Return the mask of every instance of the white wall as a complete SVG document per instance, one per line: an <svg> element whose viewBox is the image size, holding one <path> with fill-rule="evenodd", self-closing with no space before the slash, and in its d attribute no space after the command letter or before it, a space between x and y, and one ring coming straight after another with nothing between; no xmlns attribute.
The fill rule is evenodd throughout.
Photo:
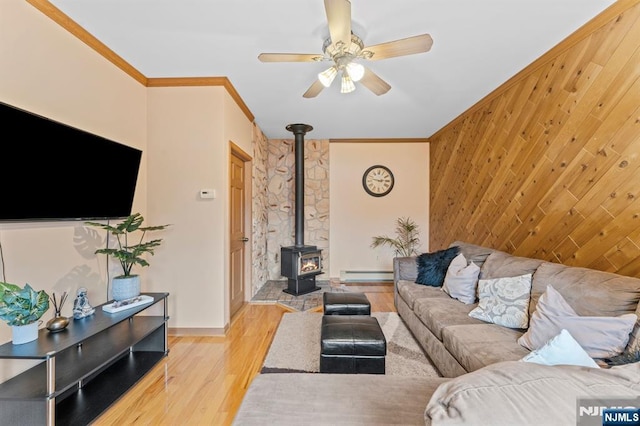
<svg viewBox="0 0 640 426"><path fill-rule="evenodd" d="M7 103L136 148L146 150L146 88L113 65L23 0L0 0L0 100ZM0 269L0 279L20 285L28 283L36 289L59 294L65 290L72 293L62 313L71 316L72 304L77 288L86 286L91 304L106 302L106 274L104 261L93 255L93 250L85 245L89 240L86 227L80 222L48 222L44 223L28 223L0 224L0 238L5 270ZM146 207L146 179L147 159L144 153L134 203L134 210L144 211ZM29 170L15 170L10 173L5 169L2 179L24 178L30 174ZM11 339L11 328L2 322L0 326L0 344ZM48 320L54 312L51 308L42 319ZM96 188L105 192L105 198L113 188ZM104 173L117 173L117 163L114 168Z"/></svg>
<svg viewBox="0 0 640 426"><path fill-rule="evenodd" d="M339 278L342 270L359 270L392 271L393 249L384 247L370 248L373 235L387 235L395 239L395 225L397 217L411 217L419 226L423 252L428 250L429 178L429 143L330 143L330 278ZM372 197L365 192L362 185L362 176L367 168L377 164L385 165L390 168L395 178L394 189L385 197Z"/></svg>
<svg viewBox="0 0 640 426"><path fill-rule="evenodd" d="M143 150L142 162L132 210L142 212L149 225L171 223L173 227L158 233L165 241L148 260L152 266L140 269L143 291L169 291L170 327L223 328L229 323L226 288L228 281L227 195L229 140L250 153L252 124L223 87L147 88L109 62L78 39L23 0L1 0L0 8L0 101L31 111L70 125ZM107 265L103 256L97 257L93 254L95 247L86 245L94 228L85 227L82 222L0 223L0 239L5 269L0 269L0 279L22 285L28 282L35 288L58 293L69 291L72 296L62 313L71 317L73 296L79 287L87 287L90 302L95 305L107 301ZM197 191L205 186L218 190L218 198L205 202L198 200ZM11 339L11 328L0 322L0 344ZM111 277L118 268L117 262L110 262ZM0 381L5 371L0 362ZM114 169L105 173L117 173L117 163ZM52 310L43 317L49 320Z"/></svg>
<svg viewBox="0 0 640 426"><path fill-rule="evenodd" d="M229 321L228 296L228 212L229 140L250 153L252 125L222 87L161 87L149 89L148 105L149 153L150 162L148 184L150 224L173 224L163 233L166 237L164 244L156 252L149 270L149 288L155 291L166 291L170 293L169 303L170 327L210 329L214 328L222 330ZM216 199L200 199L198 195L202 188L216 189Z"/></svg>
<svg viewBox="0 0 640 426"><path fill-rule="evenodd" d="M231 141L251 155L251 124L223 87L198 87L146 88L102 57L64 29L23 0L0 0L0 100L73 126L143 150L143 156L133 209L144 214L149 224L172 223L173 227L161 232L164 243L149 260L152 266L141 270L143 291L168 291L171 327L222 328L228 324L228 175L229 145ZM390 253L368 249L373 230L392 233L395 219L400 215L410 215L422 224L426 236L428 206L428 153L426 144L332 144L331 151L331 276L338 276L341 268L388 268ZM5 269L0 271L0 279L19 284L30 283L34 288L59 293L66 290L73 294L80 287L88 287L90 301L95 304L106 302L106 263L83 244L89 239L88 228L78 222L0 224L0 239ZM365 194L360 185L362 171L375 162L389 165L397 176L396 189L387 197L376 199ZM218 190L216 200L200 201L196 192L204 186ZM10 328L0 322L0 343L10 340ZM68 303L62 313L70 316L72 303ZM352 256L355 249L360 249L361 256ZM111 261L112 274L118 265Z"/></svg>

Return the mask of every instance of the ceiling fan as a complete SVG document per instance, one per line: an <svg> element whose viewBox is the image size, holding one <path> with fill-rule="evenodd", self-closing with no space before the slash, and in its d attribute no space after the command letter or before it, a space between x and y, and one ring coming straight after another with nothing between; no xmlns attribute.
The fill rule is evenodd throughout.
<svg viewBox="0 0 640 426"><path fill-rule="evenodd" d="M309 62L334 61L333 65L326 70L318 74L318 78L302 96L306 98L312 98L318 95L325 87L329 87L337 75L341 73L341 93L348 93L355 90L354 81L359 81L366 87L378 96L387 93L392 87L372 71L356 60L379 60L408 55L427 52L431 49L433 41L429 33L365 47L363 41L351 31L351 2L347 0L324 0L329 32L329 37L325 41L322 48L323 54L277 53L261 53L257 58L263 62Z"/></svg>

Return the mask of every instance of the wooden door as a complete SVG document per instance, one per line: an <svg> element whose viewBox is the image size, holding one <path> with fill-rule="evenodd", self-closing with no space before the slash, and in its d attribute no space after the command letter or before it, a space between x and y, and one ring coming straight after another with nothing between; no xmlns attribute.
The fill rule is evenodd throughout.
<svg viewBox="0 0 640 426"><path fill-rule="evenodd" d="M231 150L230 165L230 281L230 315L232 316L243 306L245 299L245 252L249 239L245 231L246 213L246 196L247 192L245 174L245 162L250 158L235 146Z"/></svg>

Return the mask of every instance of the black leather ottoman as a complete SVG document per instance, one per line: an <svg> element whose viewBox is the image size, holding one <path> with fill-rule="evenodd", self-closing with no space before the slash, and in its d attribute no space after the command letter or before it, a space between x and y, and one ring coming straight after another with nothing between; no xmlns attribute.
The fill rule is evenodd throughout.
<svg viewBox="0 0 640 426"><path fill-rule="evenodd" d="M321 336L320 373L381 374L385 373L386 340L376 317L361 315L324 315L322 319Z"/></svg>
<svg viewBox="0 0 640 426"><path fill-rule="evenodd" d="M325 315L370 315L371 307L369 300L364 293L351 292L347 293L329 292L325 292L323 295L323 307Z"/></svg>

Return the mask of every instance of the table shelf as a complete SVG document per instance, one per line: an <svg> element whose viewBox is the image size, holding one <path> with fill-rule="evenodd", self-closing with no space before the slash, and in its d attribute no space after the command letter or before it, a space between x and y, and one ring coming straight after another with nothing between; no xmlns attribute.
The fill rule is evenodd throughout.
<svg viewBox="0 0 640 426"><path fill-rule="evenodd" d="M118 399L168 353L167 338L167 303L168 293L143 293L154 298L151 303L115 313L106 313L98 305L94 314L86 318L71 321L67 329L53 334L45 329L39 331L39 338L35 341L20 345L9 343L0 346L0 360L43 360L35 366L0 384L0 424L88 424ZM150 315L145 311L158 304L163 304L161 314Z"/></svg>

